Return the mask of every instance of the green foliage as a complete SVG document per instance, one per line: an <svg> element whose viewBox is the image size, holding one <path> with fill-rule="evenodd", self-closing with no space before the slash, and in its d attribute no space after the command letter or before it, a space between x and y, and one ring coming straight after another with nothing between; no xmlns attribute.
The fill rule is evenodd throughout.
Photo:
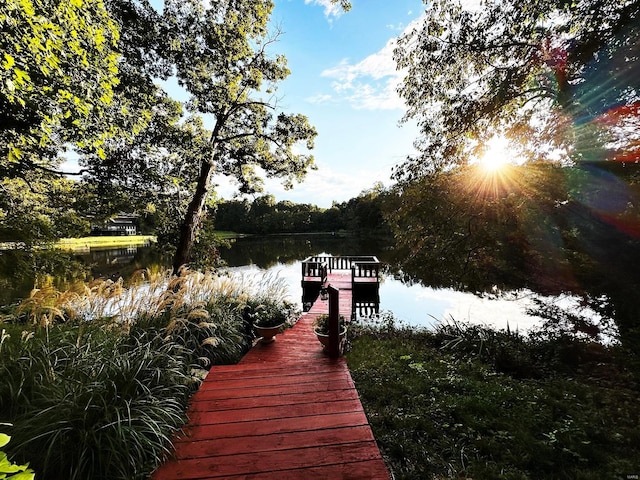
<svg viewBox="0 0 640 480"><path fill-rule="evenodd" d="M90 149L104 156L101 146L108 133L100 117L113 99L113 90L118 82L118 55L115 50L118 34L116 25L108 14L102 0L89 0L65 2L51 2L39 0L6 0L0 8L0 23L3 34L0 40L0 49L3 53L0 66L0 169L3 178L23 177L35 171L41 175L57 165L50 163L65 142L73 142L80 147Z"/></svg>
<svg viewBox="0 0 640 480"><path fill-rule="evenodd" d="M32 480L35 478L35 474L32 469L28 468L28 464L24 465L17 465L9 461L7 455L2 451L0 451L0 479L17 480ZM5 447L11 439L11 437L0 432L0 448ZM6 424L2 425L11 426Z"/></svg>
<svg viewBox="0 0 640 480"><path fill-rule="evenodd" d="M626 348L634 349L638 339L637 318L633 304L633 292L640 284L640 275L636 268L640 246L635 230L640 214L636 207L639 192L632 178L637 169L633 167L556 166L543 162L531 162L524 165L505 167L502 171L490 174L477 165L457 168L429 175L401 186L385 206L385 216L396 236L395 262L398 266L398 274L407 279L435 286L451 287L476 292L512 291L525 288L539 293L556 295L565 292L572 292L583 298L583 304L595 306L602 318L612 318ZM544 315L583 330L592 328L580 318L554 313Z"/></svg>
<svg viewBox="0 0 640 480"><path fill-rule="evenodd" d="M233 230L240 233L292 233L315 232L334 232L346 230L360 234L389 235L389 227L383 215L383 209L392 194L380 185L376 185L372 189L362 192L356 197L346 202L335 204L330 209L324 209L308 204L298 204L288 201L276 202L272 195L265 195L257 198L252 202L245 200L220 201L215 207L215 213L211 219L216 228Z"/></svg>
<svg viewBox="0 0 640 480"><path fill-rule="evenodd" d="M252 343L253 335L245 315L249 305L259 305L268 297L275 304L283 300L282 283L268 279L255 283L184 270L177 278L166 273L148 281L132 280L126 288L122 281L93 283L75 292L58 292L50 288L36 291L0 329L0 420L14 423L11 433L14 440L7 450L20 461L28 460L46 479L146 479L163 457L170 453L172 437L184 423L189 396L198 384L201 370L213 364L237 362ZM291 305L284 303L279 309L286 312Z"/></svg>
<svg viewBox="0 0 640 480"><path fill-rule="evenodd" d="M22 179L9 179L5 178L0 185L0 240L18 242L23 245L32 245L51 241L60 237L81 236L89 233L90 227L89 221L80 211L79 199L83 194L76 183L69 180L52 178L47 180L30 182Z"/></svg>
<svg viewBox="0 0 640 480"><path fill-rule="evenodd" d="M205 11L199 1L184 2L170 1L165 4L164 16L170 40L169 56L175 65L177 79L191 95L187 108L199 114L212 114L215 120L212 130L196 142L197 146L191 150L186 160L197 169L197 181L180 227L180 236L173 265L175 272L190 260L191 250L210 189L210 178L214 171L231 176L239 182L241 192L255 192L261 189L257 168L262 169L268 177L282 178L288 188L294 179L301 179L313 163L313 157L304 151L311 149L316 132L303 115L281 113L274 94L278 83L290 75L283 55L271 56L269 50L278 37L268 33L268 19L274 4L270 0L251 1L245 0L238 2L218 2L211 11Z"/></svg>
<svg viewBox="0 0 640 480"><path fill-rule="evenodd" d="M330 318L328 314L322 314L315 319L313 323L313 331L322 335L329 335L329 327ZM344 316L340 315L338 321L338 327L339 333L346 329L346 325Z"/></svg>
<svg viewBox="0 0 640 480"><path fill-rule="evenodd" d="M254 325L262 327L273 327L282 325L296 320L299 313L298 309L293 303L276 299L267 299L255 306L256 301L250 302L245 309L245 315Z"/></svg>
<svg viewBox="0 0 640 480"><path fill-rule="evenodd" d="M167 451L171 434L183 424L187 399L193 384L183 350L177 343L164 342L159 332L151 330L131 335L124 335L97 323L50 328L45 337L42 332L13 337L3 345L2 375L4 380L2 388L2 416L9 416L17 426L13 432L15 455L27 455L32 458L32 464L47 478L140 478L154 466L160 452Z"/></svg>
<svg viewBox="0 0 640 480"><path fill-rule="evenodd" d="M404 271L415 276L432 285L452 286L473 291L486 291L496 286L507 289L527 287L543 291L555 291L563 289L562 280L569 277L569 264L562 249L564 236L572 233L564 230L563 214L572 212L570 208L562 209L557 207L568 197L564 169L543 163L507 167L498 175L490 175L478 166L459 168L431 175L397 189L399 194L385 205L385 217L396 237L398 260Z"/></svg>
<svg viewBox="0 0 640 480"><path fill-rule="evenodd" d="M409 69L401 91L409 107L407 117L416 119L421 127L420 155L406 163L396 171L397 177L410 180L453 164L467 164L471 152L483 151L487 141L495 135L505 134L520 146L530 159L547 158L551 146L574 160L602 161L613 158L637 158L637 129L633 104L638 101L638 66L635 60L639 32L636 21L639 11L637 2L620 3L614 1L552 2L514 1L481 4L476 8L443 0L429 3L422 25L400 40L396 55L399 67ZM602 114L612 108L612 119ZM615 137L617 148L610 148Z"/></svg>
<svg viewBox="0 0 640 480"><path fill-rule="evenodd" d="M394 475L397 479L473 478L484 479L505 478L522 479L617 478L640 469L638 421L634 405L638 392L624 368L625 359L621 351L613 347L566 339L565 354L559 356L556 344L531 340L506 332L497 332L477 327L443 326L434 332L409 330L388 325L380 329L365 328L355 339L348 357L350 368L375 436Z"/></svg>

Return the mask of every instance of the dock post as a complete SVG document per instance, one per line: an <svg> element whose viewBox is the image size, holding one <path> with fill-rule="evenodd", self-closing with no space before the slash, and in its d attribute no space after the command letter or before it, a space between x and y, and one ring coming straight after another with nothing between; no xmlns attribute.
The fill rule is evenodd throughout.
<svg viewBox="0 0 640 480"><path fill-rule="evenodd" d="M331 285L329 285L327 289L329 294L329 341L327 349L327 354L332 358L336 358L340 356L339 323L339 290Z"/></svg>

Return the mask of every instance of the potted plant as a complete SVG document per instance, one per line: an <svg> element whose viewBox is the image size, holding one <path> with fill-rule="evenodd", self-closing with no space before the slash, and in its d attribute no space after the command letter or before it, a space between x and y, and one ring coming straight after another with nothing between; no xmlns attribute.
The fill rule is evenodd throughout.
<svg viewBox="0 0 640 480"><path fill-rule="evenodd" d="M263 304L258 305L250 315L253 321L253 325L256 336L260 338L260 343L267 344L273 342L277 334L281 331L294 309L293 305L288 302L272 303L268 302Z"/></svg>
<svg viewBox="0 0 640 480"><path fill-rule="evenodd" d="M322 314L316 318L313 324L313 330L325 350L329 346L329 314ZM346 334L347 328L344 316L340 315L338 324L339 328L339 340L341 344Z"/></svg>

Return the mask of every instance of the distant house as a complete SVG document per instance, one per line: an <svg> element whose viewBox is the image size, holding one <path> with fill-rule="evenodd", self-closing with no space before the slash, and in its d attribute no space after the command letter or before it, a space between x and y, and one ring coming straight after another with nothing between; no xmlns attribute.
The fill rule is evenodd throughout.
<svg viewBox="0 0 640 480"><path fill-rule="evenodd" d="M113 236L118 236L137 235L137 222L138 216L131 214L123 214L121 213L100 225L92 225L92 234L96 235Z"/></svg>

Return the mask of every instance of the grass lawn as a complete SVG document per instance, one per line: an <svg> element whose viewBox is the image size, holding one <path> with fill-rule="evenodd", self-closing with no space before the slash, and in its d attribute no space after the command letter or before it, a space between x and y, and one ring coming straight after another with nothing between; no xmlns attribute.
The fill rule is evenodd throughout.
<svg viewBox="0 0 640 480"><path fill-rule="evenodd" d="M78 250L90 248L101 248L133 246L140 246L157 241L154 235L133 235L131 236L96 236L77 238L64 238L57 241L54 247L65 250ZM215 232L216 236L222 239L229 239L237 237L238 233L227 231Z"/></svg>
<svg viewBox="0 0 640 480"><path fill-rule="evenodd" d="M99 248L127 246L138 246L157 241L155 236L147 235L135 235L130 236L96 236L77 238L64 238L55 243L56 248L67 250L73 250L89 248Z"/></svg>
<svg viewBox="0 0 640 480"><path fill-rule="evenodd" d="M638 408L638 384L624 368L624 359L616 349L565 338L544 341L526 340L519 336L472 327L468 332L453 331L419 332L391 328L365 332L357 336L348 355L350 369L376 438L395 479L441 479L445 478L502 479L618 479L640 473L640 412Z"/></svg>

